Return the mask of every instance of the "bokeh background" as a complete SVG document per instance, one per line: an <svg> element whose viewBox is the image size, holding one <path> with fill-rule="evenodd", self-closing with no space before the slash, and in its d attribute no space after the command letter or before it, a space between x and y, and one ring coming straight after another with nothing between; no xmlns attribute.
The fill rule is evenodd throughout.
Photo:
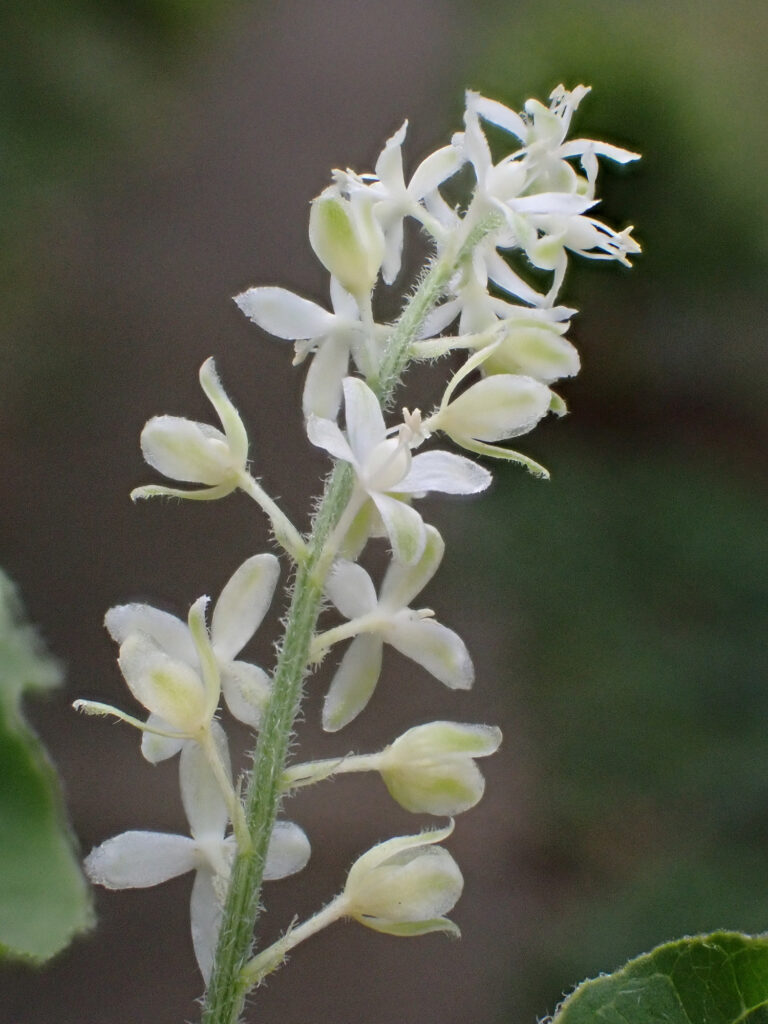
<svg viewBox="0 0 768 1024"><path fill-rule="evenodd" d="M76 695L130 705L101 622L107 606L131 599L150 600L181 614L201 592L215 594L241 560L268 544L264 525L242 495L217 505L129 504L129 488L149 479L137 446L143 421L159 411L208 418L195 370L211 353L250 427L256 470L301 523L326 463L306 446L298 413L301 382L287 348L244 321L228 297L254 283L281 284L324 302L327 282L306 241L307 201L325 185L332 165L369 170L384 140L408 115L410 166L457 127L467 84L519 107L527 97L585 81L595 88L578 113L577 131L642 150L643 164L603 176L603 216L618 226L634 222L645 251L632 272L603 264L573 266L564 299L581 310L573 335L583 355L583 374L562 389L573 415L538 429L523 447L553 471L550 484L502 468L492 494L477 502L426 506L449 543L445 566L426 600L469 641L479 673L472 695L449 694L393 653L371 709L342 736L324 737L317 726L325 675L313 683L300 736L305 756L371 749L418 721L439 717L500 723L506 743L486 768L489 792L481 805L459 821L451 846L466 873L466 893L455 913L465 939L394 940L348 924L316 938L258 996L252 1019L283 1024L532 1023L576 983L666 939L715 927L768 929L768 682L766 678L768 363L764 283L768 261L766 5L759 0L474 0L290 0L274 4L228 0L31 0L0 11L0 176L2 347L0 563L21 586L29 611L68 670L65 690L28 710L63 775L71 817L84 850L127 827L184 830L173 764L147 766L129 729L78 717L68 707ZM96 893L99 926L44 970L0 967L0 1020L5 1024L195 1020L200 989L188 935L188 878L139 893ZM297 797L287 810L311 835L315 854L305 874L267 889L266 936L333 896L355 856L374 841L415 827L372 779L348 779ZM252 646L253 660L270 663L275 627L263 629Z"/></svg>

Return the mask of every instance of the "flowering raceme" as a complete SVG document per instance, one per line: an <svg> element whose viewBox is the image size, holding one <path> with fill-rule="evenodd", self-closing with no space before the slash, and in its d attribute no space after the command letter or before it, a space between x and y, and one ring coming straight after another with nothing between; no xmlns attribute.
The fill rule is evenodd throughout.
<svg viewBox="0 0 768 1024"><path fill-rule="evenodd" d="M145 721L98 701L77 701L85 712L113 715L142 730L142 753L155 765L180 752L180 785L190 836L131 830L99 844L85 861L91 880L110 888L144 887L194 870L190 923L197 961L206 986L204 1024L231 1024L239 1018L248 991L282 963L290 949L325 927L345 918L399 937L459 930L448 917L463 890L463 874L443 843L454 826L383 840L356 859L339 894L303 923L293 923L275 943L251 955L263 880L291 875L307 863L310 843L299 826L276 819L282 800L299 788L354 772L376 772L402 809L454 819L479 803L486 783L476 761L497 751L502 733L494 726L440 720L414 725L381 750L292 764L292 729L302 710L305 676L338 644L348 642L325 694L321 724L334 734L355 720L374 697L387 645L452 690L469 690L476 674L465 642L427 607L412 607L443 561L445 544L420 502L429 495L472 496L487 490L493 475L475 456L520 463L539 477L548 473L535 459L502 443L529 434L550 412L562 416L567 406L553 386L579 372L579 354L567 335L575 311L558 299L573 254L626 264L639 249L628 228L617 230L595 218L599 160L628 165L637 154L595 140L566 138L587 87L557 87L546 104L530 99L520 112L468 91L463 129L406 175L403 158L407 121L386 142L371 172L339 171L311 205L308 241L329 276L332 311L277 284L256 285L236 296L238 308L263 331L295 345L294 365L307 364L302 409L308 440L334 460L308 534L303 535L249 470L249 437L209 358L200 370L200 383L218 415L219 427L167 415L152 417L142 431L141 448L147 463L170 480L199 486L188 489L153 484L136 489L132 497L170 496L210 501L240 492L253 499L268 519L275 545L291 564L275 665L265 670L239 657L269 610L280 571L278 554L261 552L245 560L225 585L207 620L208 597L193 602L186 622L145 603L118 605L106 613L106 627L119 648L118 666L133 696L149 713ZM415 224L432 250L393 323L377 319L378 290L401 277L408 222ZM453 358L423 409L400 405L398 390L410 361ZM221 698L233 718L260 734L247 771L233 780ZM512 150L496 161L483 129L487 122L501 129ZM437 437L472 454L473 458L434 446Z"/></svg>

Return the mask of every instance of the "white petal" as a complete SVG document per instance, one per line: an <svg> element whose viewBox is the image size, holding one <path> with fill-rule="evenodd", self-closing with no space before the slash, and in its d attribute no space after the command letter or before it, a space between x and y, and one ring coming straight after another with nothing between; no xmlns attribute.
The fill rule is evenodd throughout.
<svg viewBox="0 0 768 1024"><path fill-rule="evenodd" d="M413 937L436 932L442 932L448 934L457 939L461 937L461 931L456 924L445 917L440 917L428 920L417 921L397 922L378 917L367 915L361 921L366 927L379 932L399 937Z"/></svg>
<svg viewBox="0 0 768 1024"><path fill-rule="evenodd" d="M402 152L401 148L407 131L408 121L406 120L398 130L387 141L375 165L375 174L388 190L397 192L405 188L403 175Z"/></svg>
<svg viewBox="0 0 768 1024"><path fill-rule="evenodd" d="M433 619L426 619L404 614L397 617L383 635L386 641L407 657L417 662L441 682L453 689L469 689L474 681L474 669L467 649L460 637L454 632Z"/></svg>
<svg viewBox="0 0 768 1024"><path fill-rule="evenodd" d="M545 296L539 293L524 281L506 262L495 250L486 257L486 262L488 275L492 281L509 294L519 298L535 306L541 306L545 300Z"/></svg>
<svg viewBox="0 0 768 1024"><path fill-rule="evenodd" d="M328 419L312 415L308 418L306 426L308 438L313 445L324 449L335 458L355 464L355 457L346 439L337 424Z"/></svg>
<svg viewBox="0 0 768 1024"><path fill-rule="evenodd" d="M130 634L121 646L118 662L124 677L134 696L150 711L160 716L181 732L191 734L202 725L206 713L207 701L202 681L195 671L186 663L171 658L158 648L154 641L143 634Z"/></svg>
<svg viewBox="0 0 768 1024"><path fill-rule="evenodd" d="M563 145L560 150L561 157L567 157L581 155L587 151L591 151L599 155L604 156L619 163L624 164L641 158L641 155L602 141L583 139L577 139Z"/></svg>
<svg viewBox="0 0 768 1024"><path fill-rule="evenodd" d="M487 173L492 166L492 159L491 152L475 111L473 102L476 95L468 92L465 116L465 131L463 135L463 149L467 157L474 167L479 185L483 186Z"/></svg>
<svg viewBox="0 0 768 1024"><path fill-rule="evenodd" d="M411 470L408 475L397 487L400 492L417 494L435 491L451 494L471 494L480 492L488 487L492 479L491 474L481 466L461 456L441 451L433 451L420 454L414 457Z"/></svg>
<svg viewBox="0 0 768 1024"><path fill-rule="evenodd" d="M439 428L456 437L467 437L489 442L495 442L529 432L550 409L551 393L548 387L530 377L506 373L492 375L477 382L452 401L439 415Z"/></svg>
<svg viewBox="0 0 768 1024"><path fill-rule="evenodd" d="M382 275L384 282L388 285L392 284L400 271L402 255L404 234L403 217L399 215L393 222L387 226L385 236L385 252L382 264Z"/></svg>
<svg viewBox="0 0 768 1024"><path fill-rule="evenodd" d="M160 648L172 657L186 662L193 666L197 666L197 656L188 626L177 617L148 605L135 603L127 605L116 606L108 610L105 616L105 625L111 636L118 644L122 644L130 633L141 632L152 638Z"/></svg>
<svg viewBox="0 0 768 1024"><path fill-rule="evenodd" d="M215 427L178 417L165 415L154 417L147 422L141 433L141 449L146 462L165 476L174 480L207 484L212 486L227 481L235 471L235 464L225 435Z"/></svg>
<svg viewBox="0 0 768 1024"><path fill-rule="evenodd" d="M264 880L275 880L287 877L300 871L307 865L311 852L310 843L304 831L295 823L284 821L277 821L271 835L266 857Z"/></svg>
<svg viewBox="0 0 768 1024"><path fill-rule="evenodd" d="M509 205L518 212L532 214L555 214L576 215L581 214L593 207L597 201L573 193L553 192L546 192L509 200Z"/></svg>
<svg viewBox="0 0 768 1024"><path fill-rule="evenodd" d="M394 741L387 750L387 768L404 769L410 767L419 770L426 765L438 763L443 760L462 760L492 755L498 748L503 737L498 727L442 721L435 721L409 729Z"/></svg>
<svg viewBox="0 0 768 1024"><path fill-rule="evenodd" d="M377 605L377 597L375 588L371 578L364 568L350 561L338 560L334 565L326 585L326 594L344 617L351 619L374 611Z"/></svg>
<svg viewBox="0 0 768 1024"><path fill-rule="evenodd" d="M444 181L455 173L462 164L462 158L460 153L454 146L450 145L437 150L429 155L416 169L408 185L408 191L411 196L418 200L434 190Z"/></svg>
<svg viewBox="0 0 768 1024"><path fill-rule="evenodd" d="M91 881L110 889L141 888L153 886L194 869L196 859L196 846L193 840L185 836L144 831L129 831L108 840L90 852L84 863L84 868Z"/></svg>
<svg viewBox="0 0 768 1024"><path fill-rule="evenodd" d="M216 371L213 358L209 358L202 365L199 372L199 379L202 389L216 411L225 433L232 457L239 469L245 469L248 453L248 438L242 421L236 408L223 387Z"/></svg>
<svg viewBox="0 0 768 1024"><path fill-rule="evenodd" d="M269 552L248 558L236 571L224 587L213 611L211 627L211 640L217 657L227 661L233 659L251 638L261 623L270 605L279 576L280 568L278 559Z"/></svg>
<svg viewBox="0 0 768 1024"><path fill-rule="evenodd" d="M420 514L408 504L390 496L374 493L372 498L380 514L389 538L393 553L397 560L411 566L421 557L426 543L425 525Z"/></svg>
<svg viewBox="0 0 768 1024"><path fill-rule="evenodd" d="M354 560L359 557L368 540L373 536L376 528L380 528L380 518L373 503L367 500L357 515L345 536L340 551L340 556L348 560ZM384 535L379 532L378 536Z"/></svg>
<svg viewBox="0 0 768 1024"><path fill-rule="evenodd" d="M432 525L426 525L426 542L423 553L417 562L410 567L394 560L389 566L381 586L380 603L392 611L407 607L434 575L442 560L445 547L442 537Z"/></svg>
<svg viewBox="0 0 768 1024"><path fill-rule="evenodd" d="M335 277L331 276L329 288L332 306L336 314L344 319L354 321L359 321L360 317L358 305L355 299L341 284Z"/></svg>
<svg viewBox="0 0 768 1024"><path fill-rule="evenodd" d="M259 729L267 702L271 693L270 679L266 672L258 666L241 661L233 661L223 668L221 676L222 692L229 711L235 718L254 729Z"/></svg>
<svg viewBox="0 0 768 1024"><path fill-rule="evenodd" d="M433 337L439 334L453 322L460 311L462 303L461 298L455 298L436 307L425 319L419 332L419 338L424 339Z"/></svg>
<svg viewBox="0 0 768 1024"><path fill-rule="evenodd" d="M361 855L353 865L348 874L346 889L351 889L370 872L391 859L399 858L404 852L423 846L429 846L441 842L452 834L455 825L452 820L447 826L437 829L428 829L416 835L400 836L391 838L376 845Z"/></svg>
<svg viewBox="0 0 768 1024"><path fill-rule="evenodd" d="M333 421L337 417L341 403L342 389L342 382L349 370L350 346L349 336L329 336L323 340L313 357L306 377L302 401L303 414L307 420L311 415Z"/></svg>
<svg viewBox="0 0 768 1024"><path fill-rule="evenodd" d="M526 142L529 132L529 128L520 116L509 108L497 101L480 96L477 96L474 102L475 108L479 116L516 136L520 141Z"/></svg>
<svg viewBox="0 0 768 1024"><path fill-rule="evenodd" d="M223 839L229 818L221 789L203 750L198 743L188 742L183 747L180 758L179 773L182 802L189 822L192 836L197 840L212 838ZM212 722L211 729L218 753L227 775L232 775L226 736L219 723Z"/></svg>
<svg viewBox="0 0 768 1024"><path fill-rule="evenodd" d="M439 191L434 191L424 196L424 204L427 209L436 219L442 226L449 230L456 229L460 219L455 211L445 200ZM456 146L461 162L464 163L464 155L462 149L458 146Z"/></svg>
<svg viewBox="0 0 768 1024"><path fill-rule="evenodd" d="M192 890L190 906L190 916L192 940L197 962L204 980L208 982L212 970L223 912L223 907L214 887L214 876L208 868L200 868L197 873Z"/></svg>
<svg viewBox="0 0 768 1024"><path fill-rule="evenodd" d="M361 484L369 493L397 491L400 483L407 475L413 462L409 445L393 435L376 445L369 453L359 475Z"/></svg>
<svg viewBox="0 0 768 1024"><path fill-rule="evenodd" d="M150 731L142 732L141 747L142 756L152 764L156 764L173 756L180 751L187 741L183 738L179 739L156 735ZM170 732L174 732L174 727L159 716L154 714L150 714L146 723L148 727Z"/></svg>
<svg viewBox="0 0 768 1024"><path fill-rule="evenodd" d="M280 287L254 287L236 296L234 300L244 314L268 333L286 340L300 340L320 337L333 329L336 321L336 317L315 303Z"/></svg>
<svg viewBox="0 0 768 1024"><path fill-rule="evenodd" d="M378 681L381 669L383 642L379 636L371 634L363 634L354 639L345 654L332 682L324 703L323 714L323 729L328 732L338 731L354 719L369 702Z"/></svg>
<svg viewBox="0 0 768 1024"><path fill-rule="evenodd" d="M386 430L379 402L372 390L360 378L346 377L343 383L346 425L349 443L357 461L362 464L371 450L386 439Z"/></svg>
<svg viewBox="0 0 768 1024"><path fill-rule="evenodd" d="M513 325L499 347L484 364L484 370L489 373L520 373L528 375L546 384L550 384L559 379L576 375L581 367L577 349L565 338L560 336L560 331L552 324L530 322Z"/></svg>

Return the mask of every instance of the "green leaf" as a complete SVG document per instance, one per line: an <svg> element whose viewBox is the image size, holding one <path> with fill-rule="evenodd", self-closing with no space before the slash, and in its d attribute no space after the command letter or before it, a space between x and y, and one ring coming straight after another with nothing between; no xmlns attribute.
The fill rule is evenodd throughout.
<svg viewBox="0 0 768 1024"><path fill-rule="evenodd" d="M709 935L687 938L660 946L651 952L631 961L615 973L582 983L560 1006L550 1024L766 1024L768 1020L768 936L748 936L736 933L718 932Z"/></svg>
<svg viewBox="0 0 768 1024"><path fill-rule="evenodd" d="M0 820L3 834L0 843L0 955L43 961L57 953L90 924L91 912L88 890L80 869L64 817L57 776L39 741L23 720L20 704L24 693L50 689L61 682L61 670L44 649L34 629L24 621L20 602L11 582L0 571Z"/></svg>

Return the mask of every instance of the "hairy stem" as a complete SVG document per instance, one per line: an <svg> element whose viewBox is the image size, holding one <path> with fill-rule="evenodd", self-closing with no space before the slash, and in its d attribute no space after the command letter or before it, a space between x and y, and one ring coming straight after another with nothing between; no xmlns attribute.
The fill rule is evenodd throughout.
<svg viewBox="0 0 768 1024"><path fill-rule="evenodd" d="M281 802L284 773L293 725L301 704L302 686L310 660L310 648L322 604L324 581L332 561L324 549L346 509L354 490L354 473L350 464L338 463L329 479L313 527L297 571L284 635L273 680L273 690L261 728L245 798L245 814L252 838L252 849L238 852L233 868L212 976L207 989L202 1020L204 1024L237 1024L251 981L242 968L248 962L261 906L261 891L268 845ZM410 351L424 320L443 295L456 268L477 242L478 227L464 243L436 259L411 297L391 335L377 378L368 382L384 406L388 406L410 357ZM496 226L495 220L480 229L482 235Z"/></svg>
<svg viewBox="0 0 768 1024"><path fill-rule="evenodd" d="M203 1024L234 1024L241 1011L247 988L239 975L251 951L254 926L260 911L260 895L269 842L280 804L282 778L294 722L300 704L310 645L321 606L323 584L314 578L314 570L322 555L325 542L347 504L353 486L353 470L348 464L338 464L330 477L307 548L305 560L297 572L286 628L273 682L273 692L264 717L245 798L245 812L252 839L252 850L238 854L233 868L213 973L208 988L203 1016Z"/></svg>

